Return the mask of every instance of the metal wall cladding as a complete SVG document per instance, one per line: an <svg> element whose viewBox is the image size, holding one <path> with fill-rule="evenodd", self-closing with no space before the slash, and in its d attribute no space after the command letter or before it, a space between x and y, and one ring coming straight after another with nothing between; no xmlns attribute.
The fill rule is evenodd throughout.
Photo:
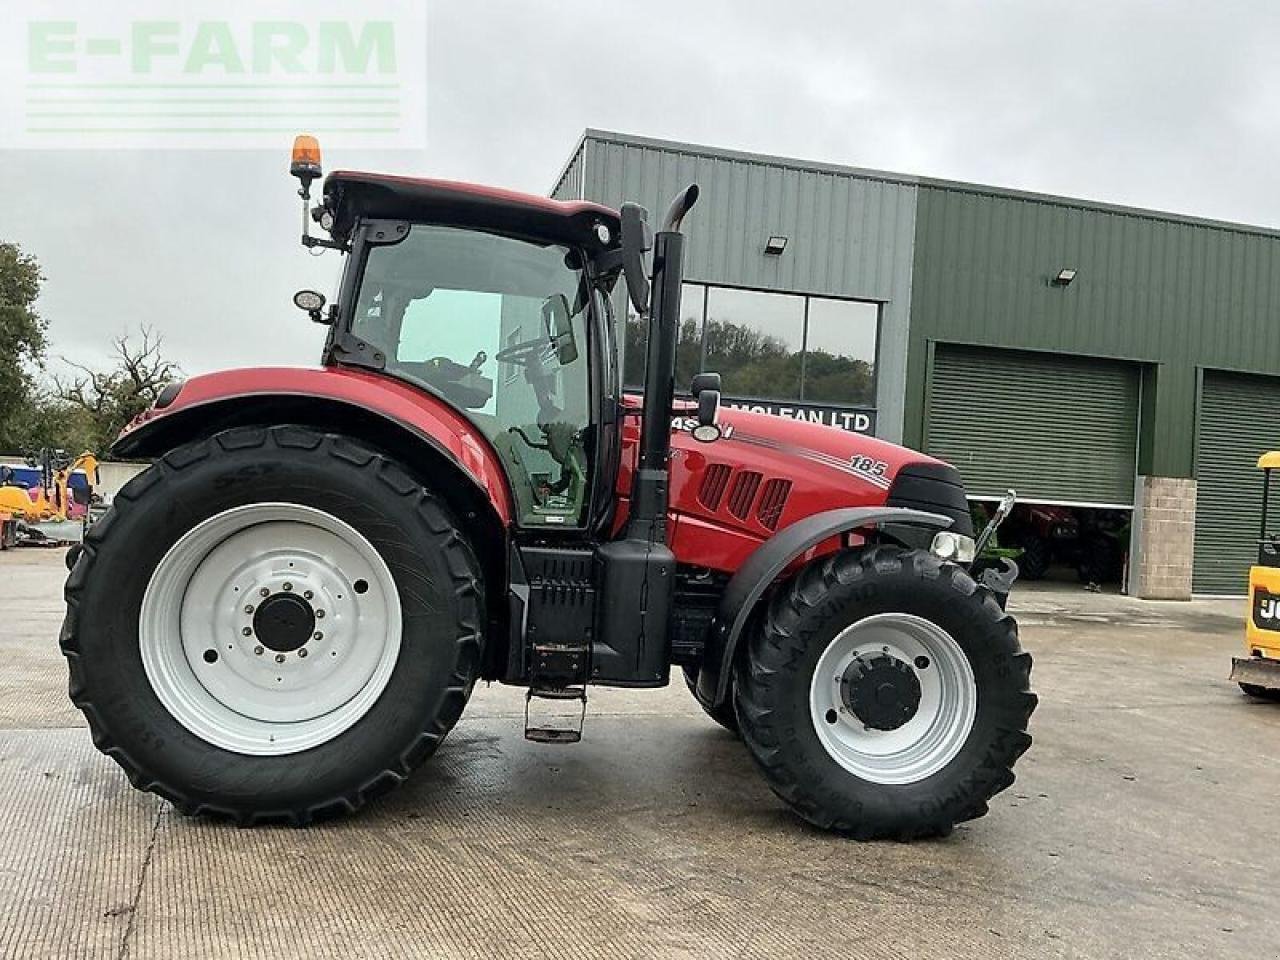
<svg viewBox="0 0 1280 960"><path fill-rule="evenodd" d="M1275 429L1275 418L1280 409L1280 378L1232 375L1208 371L1204 377L1198 433L1193 592L1216 594L1244 594L1247 589L1249 568L1256 560L1261 517L1262 471L1255 467L1260 454L1280 447L1280 432ZM1273 480L1272 516L1280 516L1280 484ZM1273 519L1271 529L1280 527Z"/></svg>
<svg viewBox="0 0 1280 960"><path fill-rule="evenodd" d="M579 145L563 169L555 185L550 194L552 198L562 200L578 200L584 198L583 189L583 181L585 150L585 141L580 141Z"/></svg>
<svg viewBox="0 0 1280 960"><path fill-rule="evenodd" d="M1280 232L1073 200L727 151L589 130L563 172L554 195L592 199L615 205L631 199L646 204L657 221L674 191L693 180L705 190L689 221L686 272L691 281L882 301L877 393L879 435L919 447L924 441L929 353L933 344L970 344L1134 361L1144 364L1138 472L1166 476L1193 476L1199 371L1206 368L1261 374L1280 373ZM764 256L763 243L774 232L790 238L782 257ZM1078 271L1074 282L1064 287L1049 282L1064 267Z"/></svg>
<svg viewBox="0 0 1280 960"><path fill-rule="evenodd" d="M1012 351L939 346L935 353L929 397L926 451L959 468L969 494L996 498L1012 487L1021 499L1119 505L1133 503L1140 370L1133 364Z"/></svg>
<svg viewBox="0 0 1280 960"><path fill-rule="evenodd" d="M698 204L687 222L686 276L691 280L764 289L885 301L895 299L897 281L909 278L915 211L915 187L751 159L711 155L588 138L590 160L586 183L588 197L616 205L628 199L647 204L656 220L678 188L694 181L702 190ZM774 233L789 237L785 253L778 257L764 254L765 241Z"/></svg>
<svg viewBox="0 0 1280 960"><path fill-rule="evenodd" d="M1184 477L1192 475L1197 366L1265 373L1280 371L1280 236L1269 231L1069 201L945 185L921 185L917 214L907 401L907 440L919 439L923 426L928 341L995 345L1153 363L1155 396L1143 400L1152 422L1144 424L1141 472ZM1079 271L1070 286L1053 286L1049 280L1064 267Z"/></svg>
<svg viewBox="0 0 1280 960"><path fill-rule="evenodd" d="M575 178L581 175L583 197L613 206L632 200L648 207L655 230L672 196L688 183L697 183L703 192L686 222L685 278L710 284L868 300L882 303L877 379L878 432L884 437L900 439L910 300L916 188L909 178L895 179L856 171L589 130L553 190L553 197L572 198ZM789 241L782 256L765 255L764 246L770 235L785 235Z"/></svg>

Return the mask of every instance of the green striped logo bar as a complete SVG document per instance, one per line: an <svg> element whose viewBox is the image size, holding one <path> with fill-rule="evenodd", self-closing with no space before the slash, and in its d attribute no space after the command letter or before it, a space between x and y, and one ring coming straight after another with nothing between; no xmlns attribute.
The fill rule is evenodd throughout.
<svg viewBox="0 0 1280 960"><path fill-rule="evenodd" d="M331 147L356 146L365 149L422 149L426 144L426 4L371 0L355 5L343 0L234 4L197 0L179 5L153 0L121 0L111 3L70 0L53 5L24 5L13 10L18 19L0 34L0 146L14 148L279 149L297 133L315 134Z"/></svg>

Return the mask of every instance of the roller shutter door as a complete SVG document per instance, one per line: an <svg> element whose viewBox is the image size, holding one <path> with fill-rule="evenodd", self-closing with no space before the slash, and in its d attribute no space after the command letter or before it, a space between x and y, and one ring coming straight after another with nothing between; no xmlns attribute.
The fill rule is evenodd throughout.
<svg viewBox="0 0 1280 960"><path fill-rule="evenodd" d="M1197 480L1193 591L1199 593L1243 595L1247 589L1248 569L1255 557L1260 518L1262 473L1255 466L1260 453L1280 448L1280 427L1276 426L1280 405L1280 379L1206 372L1201 395L1196 463ZM1280 487L1273 479L1273 492Z"/></svg>
<svg viewBox="0 0 1280 960"><path fill-rule="evenodd" d="M1138 367L1117 361L942 345L936 346L929 392L926 451L958 467L970 495L997 496L1013 486L1021 499L1128 506L1132 504L1136 463L1139 381Z"/></svg>

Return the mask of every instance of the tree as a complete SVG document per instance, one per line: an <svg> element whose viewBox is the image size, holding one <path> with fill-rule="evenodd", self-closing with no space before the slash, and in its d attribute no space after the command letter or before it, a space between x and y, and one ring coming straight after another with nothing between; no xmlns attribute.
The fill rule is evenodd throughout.
<svg viewBox="0 0 1280 960"><path fill-rule="evenodd" d="M43 278L35 257L22 251L16 244L0 242L0 344L4 345L0 352L0 450L14 450L26 445L27 433L32 427L35 399L34 373L43 366L46 347L46 322L33 310Z"/></svg>
<svg viewBox="0 0 1280 960"><path fill-rule="evenodd" d="M127 333L113 340L114 365L105 372L67 361L79 373L71 378L53 378L53 395L67 410L69 422L63 432L67 440L62 446L88 449L101 453L109 447L123 427L138 414L152 406L166 384L182 375L181 367L164 358L161 351L162 339L151 327L142 326L140 343L135 344Z"/></svg>
<svg viewBox="0 0 1280 960"><path fill-rule="evenodd" d="M799 400L803 362L804 400L808 402L846 404L874 404L874 368L864 359L839 355L811 347L803 357L800 350L790 348L784 340L748 325L708 318L705 329L706 367L721 374L725 396L785 400ZM696 319L687 317L681 322L676 357L676 390L687 390L692 378L701 369L703 334ZM643 384L648 328L634 315L629 313L625 326L624 384L634 387Z"/></svg>

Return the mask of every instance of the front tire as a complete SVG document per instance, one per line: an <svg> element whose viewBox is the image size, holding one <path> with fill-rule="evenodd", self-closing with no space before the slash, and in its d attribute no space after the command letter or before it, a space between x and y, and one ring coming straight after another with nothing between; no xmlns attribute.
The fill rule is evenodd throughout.
<svg viewBox="0 0 1280 960"><path fill-rule="evenodd" d="M687 687L705 714L722 727L736 736L740 733L732 694L726 697L723 703L716 707L706 707L697 697L696 691L698 678L698 671L690 666L683 666L683 672Z"/></svg>
<svg viewBox="0 0 1280 960"><path fill-rule="evenodd" d="M479 568L474 553L447 508L396 463L352 440L299 427L237 428L173 451L123 488L110 512L90 529L67 582L62 648L69 662L71 699L86 714L95 744L120 764L136 786L168 798L181 812L220 814L245 824L268 820L304 824L319 816L353 811L372 797L398 784L436 748L461 715L482 659L484 610Z"/></svg>
<svg viewBox="0 0 1280 960"><path fill-rule="evenodd" d="M1029 688L1030 656L1020 650L1015 625L990 592L961 569L923 552L882 546L817 559L777 590L736 667L737 714L743 739L773 790L809 823L862 839L907 839L948 834L956 823L985 815L989 798L1014 783L1013 764L1032 742L1026 727L1037 700Z"/></svg>

